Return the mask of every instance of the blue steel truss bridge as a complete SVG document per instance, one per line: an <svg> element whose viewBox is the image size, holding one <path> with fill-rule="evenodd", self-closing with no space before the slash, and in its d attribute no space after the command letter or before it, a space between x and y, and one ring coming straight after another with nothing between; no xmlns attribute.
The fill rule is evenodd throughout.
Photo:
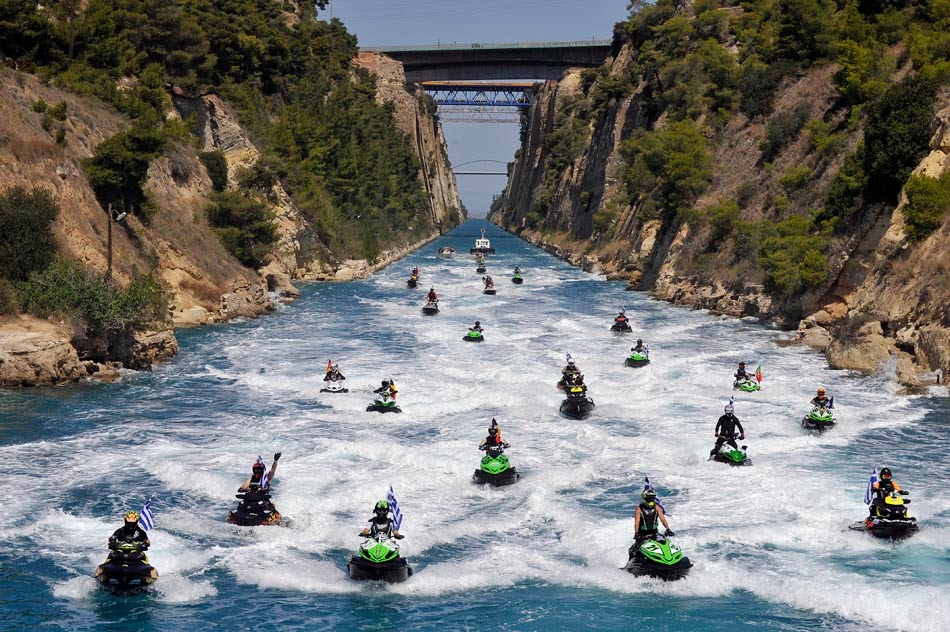
<svg viewBox="0 0 950 632"><path fill-rule="evenodd" d="M444 121L464 122L519 123L521 118L521 112L531 107L538 84L526 82L503 82L426 81L419 84L421 88L435 100L438 106L440 118Z"/></svg>

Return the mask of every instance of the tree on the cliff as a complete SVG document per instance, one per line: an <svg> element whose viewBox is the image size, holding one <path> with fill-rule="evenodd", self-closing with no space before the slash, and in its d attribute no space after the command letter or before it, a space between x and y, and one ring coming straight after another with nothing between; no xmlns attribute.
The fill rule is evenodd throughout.
<svg viewBox="0 0 950 632"><path fill-rule="evenodd" d="M59 205L50 192L41 188L28 189L19 186L0 194L0 277L15 281L25 280L33 272L45 268L53 259L57 250L52 224L59 212Z"/></svg>
<svg viewBox="0 0 950 632"><path fill-rule="evenodd" d="M216 194L205 210L208 221L228 251L246 266L256 269L264 265L272 245L277 239L273 213L265 205L241 192L226 192Z"/></svg>
<svg viewBox="0 0 950 632"><path fill-rule="evenodd" d="M154 124L140 123L129 130L112 136L98 145L93 156L83 160L82 165L85 174L100 204L105 208L111 203L113 210L139 214L146 218L149 214L148 198L143 186L151 160L159 155L163 149L165 141L160 130Z"/></svg>

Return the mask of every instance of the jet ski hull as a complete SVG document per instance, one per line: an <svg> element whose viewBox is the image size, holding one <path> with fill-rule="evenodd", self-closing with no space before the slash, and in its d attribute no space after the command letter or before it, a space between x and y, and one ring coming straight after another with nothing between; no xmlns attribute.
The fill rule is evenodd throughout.
<svg viewBox="0 0 950 632"><path fill-rule="evenodd" d="M320 392L327 393L345 393L349 392L347 388L340 386L336 387L334 386L328 385L320 389Z"/></svg>
<svg viewBox="0 0 950 632"><path fill-rule="evenodd" d="M809 416L805 416L802 420L801 424L803 428L817 430L820 432L833 428L836 424L836 419L819 419Z"/></svg>
<svg viewBox="0 0 950 632"><path fill-rule="evenodd" d="M239 526L244 526L248 527L257 526L279 526L282 519L281 515L275 508L267 513L255 511L247 511L237 510L229 512L227 518L227 522Z"/></svg>
<svg viewBox="0 0 950 632"><path fill-rule="evenodd" d="M437 315L440 311L438 307L422 307L422 313L425 315Z"/></svg>
<svg viewBox="0 0 950 632"><path fill-rule="evenodd" d="M408 287L411 288L416 288L418 284L416 280L410 278L407 282Z"/></svg>
<svg viewBox="0 0 950 632"><path fill-rule="evenodd" d="M375 563L354 555L347 564L349 574L352 579L360 581L384 581L390 583L396 583L406 581L413 573L412 569L408 564L408 560L401 557L388 562Z"/></svg>
<svg viewBox="0 0 950 632"><path fill-rule="evenodd" d="M651 362L648 358L642 359L636 359L629 357L625 361L625 366L627 367L638 368L646 366Z"/></svg>
<svg viewBox="0 0 950 632"><path fill-rule="evenodd" d="M732 466L751 466L752 462L750 458L746 457L740 461L733 460L719 453L713 456L713 460L718 462L725 463Z"/></svg>
<svg viewBox="0 0 950 632"><path fill-rule="evenodd" d="M487 271L487 267L485 266L479 266L476 268L476 272L480 274L482 274L486 272Z"/></svg>
<svg viewBox="0 0 950 632"><path fill-rule="evenodd" d="M734 382L733 388L740 390L744 392L753 392L760 391L761 387L758 383L749 381L745 381L741 382Z"/></svg>
<svg viewBox="0 0 950 632"><path fill-rule="evenodd" d="M496 294L496 290L492 288L488 288L483 290L483 293L487 295L494 295Z"/></svg>
<svg viewBox="0 0 950 632"><path fill-rule="evenodd" d="M519 479L520 475L513 466L508 469L498 474L492 474L480 469L475 471L473 475L473 479L476 483L485 484L489 484L493 486L504 486L516 483Z"/></svg>
<svg viewBox="0 0 950 632"><path fill-rule="evenodd" d="M848 527L853 530L867 532L875 537L883 539L905 539L910 537L919 530L919 526L915 518L900 519L870 518L863 521L856 522Z"/></svg>
<svg viewBox="0 0 950 632"><path fill-rule="evenodd" d="M523 278L521 277L515 277L513 278L512 279L512 283L516 284L520 284L519 285L523 283Z"/></svg>
<svg viewBox="0 0 950 632"><path fill-rule="evenodd" d="M394 413L402 413L401 409L397 406L388 406L380 404L375 403L370 405L366 407L367 412Z"/></svg>
<svg viewBox="0 0 950 632"><path fill-rule="evenodd" d="M632 327L628 324L614 323L610 329L611 332L620 333L632 333Z"/></svg>
<svg viewBox="0 0 950 632"><path fill-rule="evenodd" d="M582 419L588 416L595 407L593 400L586 397L572 397L563 401L560 406L560 413L565 416L574 419Z"/></svg>
<svg viewBox="0 0 950 632"><path fill-rule="evenodd" d="M462 337L463 341L472 342L481 342L485 339L483 335L476 336L472 336L466 335Z"/></svg>
<svg viewBox="0 0 950 632"><path fill-rule="evenodd" d="M130 595L137 594L147 591L150 585L158 579L158 571L149 564L132 564L107 561L97 567L95 578L103 587L118 595Z"/></svg>
<svg viewBox="0 0 950 632"><path fill-rule="evenodd" d="M684 557L674 564L670 565L662 564L645 559L633 558L629 560L623 570L637 576L649 576L668 581L678 580L687 575L692 564L687 557Z"/></svg>

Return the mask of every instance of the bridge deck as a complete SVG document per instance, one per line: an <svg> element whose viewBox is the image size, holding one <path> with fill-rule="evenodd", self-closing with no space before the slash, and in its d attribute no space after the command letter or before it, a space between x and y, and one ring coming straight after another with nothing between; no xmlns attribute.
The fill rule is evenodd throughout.
<svg viewBox="0 0 950 632"><path fill-rule="evenodd" d="M418 51L423 52L485 50L507 50L545 48L571 48L611 46L612 40L593 40L588 40L561 42L506 43L486 43L415 45L365 47L360 50L384 53L395 52L413 52Z"/></svg>

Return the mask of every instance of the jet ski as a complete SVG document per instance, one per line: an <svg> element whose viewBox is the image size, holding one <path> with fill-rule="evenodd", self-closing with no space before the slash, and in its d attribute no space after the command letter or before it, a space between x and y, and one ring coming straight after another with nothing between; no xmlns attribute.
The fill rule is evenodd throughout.
<svg viewBox="0 0 950 632"><path fill-rule="evenodd" d="M663 535L658 534L643 541L637 549L635 543L628 552L630 556L624 570L636 576L649 576L669 581L680 579L688 573L692 565L689 559L683 555L681 548Z"/></svg>
<svg viewBox="0 0 950 632"><path fill-rule="evenodd" d="M493 285L489 287L487 287L483 290L483 294L490 295L494 295L496 294L496 290Z"/></svg>
<svg viewBox="0 0 950 632"><path fill-rule="evenodd" d="M511 485L519 480L519 474L515 467L511 466L508 457L504 454L502 446L486 446L482 448L487 453L481 460L479 469L474 471L473 480L477 483L485 483L495 486Z"/></svg>
<svg viewBox="0 0 950 632"><path fill-rule="evenodd" d="M411 275L407 281L407 284L409 288L416 288L418 284L418 280L419 280L417 275Z"/></svg>
<svg viewBox="0 0 950 632"><path fill-rule="evenodd" d="M467 333L462 339L468 342L482 342L484 339L483 333L476 330L470 329Z"/></svg>
<svg viewBox="0 0 950 632"><path fill-rule="evenodd" d="M357 554L352 556L347 565L350 577L355 580L362 580L383 581L391 583L406 581L413 573L407 559L399 555L399 547L395 539L383 532L379 532L367 538L361 543Z"/></svg>
<svg viewBox="0 0 950 632"><path fill-rule="evenodd" d="M834 416L831 408L815 406L809 414L803 417L801 424L803 428L815 429L821 432L831 428L836 424L836 420Z"/></svg>
<svg viewBox="0 0 950 632"><path fill-rule="evenodd" d="M632 333L632 328L627 321L615 321L613 324L610 329L611 332L620 333Z"/></svg>
<svg viewBox="0 0 950 632"><path fill-rule="evenodd" d="M236 510L228 513L227 522L240 526L272 526L279 525L282 517L272 502L269 491L253 484L250 490L236 494L236 498L241 500Z"/></svg>
<svg viewBox="0 0 950 632"><path fill-rule="evenodd" d="M105 562L97 567L94 578L104 587L119 595L130 595L145 592L150 584L154 583L158 578L158 571L149 564L143 542L118 542L110 545L111 550Z"/></svg>
<svg viewBox="0 0 950 632"><path fill-rule="evenodd" d="M396 400L385 394L377 395L377 397L371 405L367 406L367 411L373 411L383 413L395 412L396 413L402 413L401 409L396 404Z"/></svg>
<svg viewBox="0 0 950 632"><path fill-rule="evenodd" d="M516 272L512 278L512 282L515 284L519 284L519 285L523 283L523 278L521 274Z"/></svg>
<svg viewBox="0 0 950 632"><path fill-rule="evenodd" d="M324 386L320 390L320 392L331 393L347 393L348 389L344 387L341 380L329 380L324 382Z"/></svg>
<svg viewBox="0 0 950 632"><path fill-rule="evenodd" d="M746 451L748 447L743 445L740 449L733 448L728 443L724 443L717 452L713 455L712 460L736 466L741 466L752 465L752 461L748 457Z"/></svg>
<svg viewBox="0 0 950 632"><path fill-rule="evenodd" d="M746 392L753 392L761 390L760 384L751 378L746 378L744 379L736 380L734 383L733 388Z"/></svg>
<svg viewBox="0 0 950 632"><path fill-rule="evenodd" d="M584 395L584 391L581 387L575 386L570 388L567 398L561 404L559 409L562 414L570 418L577 419L582 419L588 416L595 406L594 402L591 398Z"/></svg>
<svg viewBox="0 0 950 632"><path fill-rule="evenodd" d="M476 269L477 273L481 274L486 273L487 269L485 265L481 263L480 262Z"/></svg>
<svg viewBox="0 0 950 632"><path fill-rule="evenodd" d="M422 313L426 315L435 315L439 313L439 307L437 301L428 301L422 308Z"/></svg>
<svg viewBox="0 0 950 632"><path fill-rule="evenodd" d="M855 522L848 527L853 530L864 531L876 537L884 539L902 539L910 537L920 529L915 517L908 516L906 505L910 503L910 499L905 500L900 496L907 495L906 490L892 492L880 498L876 498L871 504L869 517L862 521Z"/></svg>
<svg viewBox="0 0 950 632"><path fill-rule="evenodd" d="M445 247L440 247L437 254L441 258L449 259L453 257L455 253L455 249L449 245Z"/></svg>
<svg viewBox="0 0 950 632"><path fill-rule="evenodd" d="M637 368L648 365L650 361L648 352L645 350L641 352L633 352L625 359L625 366Z"/></svg>

